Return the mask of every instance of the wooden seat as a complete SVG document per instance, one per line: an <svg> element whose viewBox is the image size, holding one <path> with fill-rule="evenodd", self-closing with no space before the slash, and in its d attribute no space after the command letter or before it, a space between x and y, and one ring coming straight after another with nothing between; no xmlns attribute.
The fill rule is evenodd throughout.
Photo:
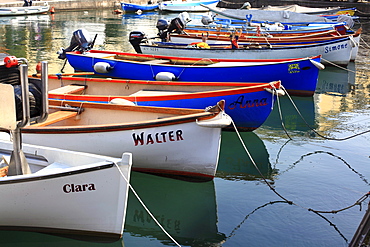
<svg viewBox="0 0 370 247"><path fill-rule="evenodd" d="M152 60L144 62L141 63L145 64L158 64L171 63L171 62L170 60L160 59L155 59L157 60Z"/></svg>
<svg viewBox="0 0 370 247"><path fill-rule="evenodd" d="M57 111L48 115L48 116L47 120L41 123L32 124L30 127L38 127L47 126L60 121L76 116L78 113L74 111Z"/></svg>
<svg viewBox="0 0 370 247"><path fill-rule="evenodd" d="M188 92L184 92L168 91L150 90L140 90L128 96L157 96L172 95L181 94L190 93Z"/></svg>
<svg viewBox="0 0 370 247"><path fill-rule="evenodd" d="M51 90L48 92L51 94L71 94L79 92L84 90L86 87L82 85L67 85L65 86Z"/></svg>

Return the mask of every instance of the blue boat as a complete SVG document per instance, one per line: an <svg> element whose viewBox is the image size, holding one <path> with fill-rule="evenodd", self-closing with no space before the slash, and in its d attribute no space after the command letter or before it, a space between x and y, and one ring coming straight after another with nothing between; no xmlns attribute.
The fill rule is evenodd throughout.
<svg viewBox="0 0 370 247"><path fill-rule="evenodd" d="M110 103L123 104L132 104L143 106L151 106L181 108L204 109L222 100L225 100L225 111L233 120L239 131L253 131L263 124L270 114L276 101L276 94L281 92L280 87L280 81L276 81L269 83L235 83L209 82L145 81L135 80L117 79L97 77L90 73L76 73L74 74L65 74L49 75L49 98L51 99L86 102ZM234 128L231 124L227 129L232 129Z"/></svg>
<svg viewBox="0 0 370 247"><path fill-rule="evenodd" d="M153 11L157 9L158 8L158 4L149 4L141 5L129 3L121 2L121 7L124 12L128 12L147 11Z"/></svg>
<svg viewBox="0 0 370 247"><path fill-rule="evenodd" d="M82 53L80 51L66 52L66 57L70 65L74 68L76 72L92 72L108 77L141 80L187 81L198 82L242 82L247 84L249 82L268 82L281 80L284 87L291 95L304 96L312 96L315 91L319 73L321 56L316 56L297 59L271 59L253 60L231 59L209 59L176 57L107 51L95 50Z"/></svg>

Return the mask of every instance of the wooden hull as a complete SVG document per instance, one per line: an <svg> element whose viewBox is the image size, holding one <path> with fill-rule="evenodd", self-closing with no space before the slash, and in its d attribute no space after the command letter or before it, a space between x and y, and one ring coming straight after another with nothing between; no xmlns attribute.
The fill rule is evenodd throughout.
<svg viewBox="0 0 370 247"><path fill-rule="evenodd" d="M239 131L253 131L262 125L270 114L277 97L272 95L264 89L280 89L280 82L262 83L249 83L248 87L243 83L193 83L187 82L183 83L175 82L170 83L161 81L152 82L144 81L95 78L85 74L85 76L76 74L74 77L67 76L49 76L49 88L56 89L49 91L49 98L65 100L71 100L101 102L107 103L115 99L122 99L127 100L141 106L152 106L181 108L204 109L210 105L214 105L221 100L226 100L225 111L233 120ZM76 93L67 93L68 87L59 87L63 85L84 85L83 90Z"/></svg>
<svg viewBox="0 0 370 247"><path fill-rule="evenodd" d="M185 176L198 177L206 179L212 179L216 173L218 159L221 128L227 126L230 122L225 125L223 122L215 127L203 127L203 125L208 124L207 120L217 122L216 118L221 116L221 113L207 112L201 110L166 108L147 107L74 102L62 101L49 101L51 105L56 107L62 104L82 108L79 115L45 126L32 125L22 130L24 142L33 144L48 143L49 146L78 151L83 151L115 157L120 157L123 152L133 151L134 170L156 173L164 173Z"/></svg>
<svg viewBox="0 0 370 247"><path fill-rule="evenodd" d="M334 63L335 64L345 66L349 63L352 51L356 46L352 39L348 38L344 38L338 40L311 45L276 47L269 48L259 47L248 49L242 49L244 48L236 49L214 48L209 49L189 48L184 44L166 43L144 44L140 44L140 46L142 53L146 54L193 57L214 58L254 59L299 58L317 55L322 55L322 62L326 64Z"/></svg>
<svg viewBox="0 0 370 247"><path fill-rule="evenodd" d="M349 37L351 35L340 35L334 30L329 32L317 33L310 35L309 34L298 36L286 36L274 37L252 36L248 36L242 34L238 36L238 42L240 45L247 44L252 44L257 43L261 45L271 44L272 45L277 45L304 44L312 44L336 40L339 38ZM195 42L202 42L203 38L207 44L231 44L230 39L230 34L209 34L208 36L204 33L187 33L185 34L171 34L171 42L178 43L184 43L189 44Z"/></svg>
<svg viewBox="0 0 370 247"><path fill-rule="evenodd" d="M182 12L186 11L187 12L203 12L208 11L208 9L202 6L201 7L201 3L203 5L214 7L218 4L219 0L208 0L204 1L198 0L188 0L186 1L168 1L160 2L158 7L161 11Z"/></svg>
<svg viewBox="0 0 370 247"><path fill-rule="evenodd" d="M233 59L229 60L221 59L210 60L197 58L193 60L188 58L171 56L170 50L189 56L191 52L200 55L212 51L208 49L172 49L170 46L167 52L168 57L139 54L91 50L89 53L83 54L76 52L71 52L67 53L67 58L71 66L77 71L92 72L109 77L153 81L155 76L161 72L167 72L171 73L176 77L176 81L211 82L242 82L248 84L248 82L264 82L268 83L272 81L281 80L285 88L292 94L304 96L311 96L315 91L319 70L310 60L320 62L320 57L303 56L304 58L296 59L295 61L273 60L268 60L268 55L266 54L266 60L244 59L243 60ZM91 65L93 65L100 62L108 63L113 69L103 73L97 73ZM246 50L230 50L221 49L220 54L213 53L215 57L230 58L239 51L242 52ZM161 51L156 48L150 48L144 53L160 53ZM156 61L161 62L172 61L172 64L154 64ZM242 58L241 52L236 58ZM155 59L152 64L148 59ZM141 58L141 62L133 60ZM222 56L224 51L228 52ZM203 63L208 63L205 65L199 65Z"/></svg>
<svg viewBox="0 0 370 247"><path fill-rule="evenodd" d="M33 174L0 177L0 195L2 199L0 206L0 210L7 213L2 215L0 222L0 230L19 230L72 235L88 235L102 238L119 239L122 235L125 217L128 193L128 183L130 176L131 163L119 163L122 159L118 159L49 148L23 144L23 149ZM10 142L0 141L0 154L9 157L13 146ZM126 177L122 177L121 172ZM104 207L100 206L104 202Z"/></svg>
<svg viewBox="0 0 370 247"><path fill-rule="evenodd" d="M347 29L343 23L334 23L308 24L310 23L303 24L291 25L290 23L284 24L279 29L274 22L270 26L260 27L260 31L261 35L272 35L273 37L282 36L301 36L306 34L308 35L335 30L342 35L346 35ZM188 24L184 30L186 32L208 32L211 34L228 33L235 30L241 31L245 35L257 35L257 25L252 26L238 25L231 24L229 19L226 19L226 22L216 22L216 24L210 24L206 26L192 25ZM258 26L262 26L259 23Z"/></svg>

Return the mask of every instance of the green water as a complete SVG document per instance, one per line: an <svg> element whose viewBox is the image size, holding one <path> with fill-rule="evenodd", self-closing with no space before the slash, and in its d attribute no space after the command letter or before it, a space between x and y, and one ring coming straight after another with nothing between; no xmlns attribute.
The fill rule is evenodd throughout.
<svg viewBox="0 0 370 247"><path fill-rule="evenodd" d="M249 153L250 158L235 132L223 132L221 150L217 176L213 181L202 183L182 181L133 172L131 182L133 186L151 212L174 239L183 246L348 246L367 208L368 199L363 204L334 214L327 213L317 214L308 209L324 211L338 210L350 206L370 190L370 133L343 140L329 140L321 137L317 134L334 139L345 138L370 129L370 93L368 48L365 43L370 40L368 35L369 25L365 23L358 60L345 70L337 68L327 68L320 73L316 95L308 98L292 97L293 101L306 121L303 121L288 98L284 97L279 100L282 114L280 118L278 103L264 125L252 133L240 133ZM94 34L98 34L95 47L108 50L133 51L127 40L129 32L143 29L150 37L156 34L155 25L157 18L174 18L155 14L118 16L108 10L67 12L38 16L0 18L0 51L29 60L30 73L35 73L34 69L38 61L48 61L50 73L58 73L62 68L66 72L73 72L68 64L63 68L64 61L57 59L57 52L61 47L68 47L73 30L83 27ZM122 240L112 243L97 243L41 234L10 231L0 231L0 246L161 246L174 244L153 221L132 193L130 193L124 234ZM281 124L281 118L284 122L285 131Z"/></svg>

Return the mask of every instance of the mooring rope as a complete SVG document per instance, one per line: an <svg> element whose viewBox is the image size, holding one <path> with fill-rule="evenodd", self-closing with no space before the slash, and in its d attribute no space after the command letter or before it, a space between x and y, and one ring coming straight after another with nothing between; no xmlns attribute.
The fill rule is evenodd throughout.
<svg viewBox="0 0 370 247"><path fill-rule="evenodd" d="M119 167L117 163L115 163L116 166L121 175L124 179L133 193L140 203L144 208L150 216L160 228L177 246L181 247L181 245L171 236L159 222L146 206L137 193L132 186L128 180L124 175Z"/></svg>
<svg viewBox="0 0 370 247"><path fill-rule="evenodd" d="M244 218L231 232L221 243L222 244L226 243L225 242L236 234L235 232L240 228L251 215L255 213L259 210L268 206L279 203L288 203L285 201L271 201L269 202L264 204L256 208L251 212L244 217ZM320 214L316 212L313 213L315 213L329 223L338 233L347 243L348 241L340 231L337 226L327 219L327 218Z"/></svg>
<svg viewBox="0 0 370 247"><path fill-rule="evenodd" d="M368 130L343 138L331 138L323 135L318 132L308 124L308 123L302 115L301 113L290 96L286 90L282 85L281 87L285 92L290 101L297 112L298 114L304 122L309 129L322 138L329 140L342 141L350 139L370 132L370 130ZM280 104L279 107L280 109ZM288 136L290 139L289 135Z"/></svg>
<svg viewBox="0 0 370 247"><path fill-rule="evenodd" d="M271 185L262 173L256 164L250 153L246 147L233 120L231 120L232 123L238 137L244 149L251 161L253 165L268 187L279 197L288 203L291 204L301 207L310 211L318 212L323 213L334 213L339 212L352 207L359 204L359 203L363 201L369 196L370 196L370 192L368 192L353 204L343 209L328 211L319 211L309 208L302 206L287 199L277 192L276 189L271 186Z"/></svg>
<svg viewBox="0 0 370 247"><path fill-rule="evenodd" d="M305 209L309 211L312 211L316 213L336 213L350 208L360 204L362 202L367 198L370 196L370 192L368 192L353 204L342 209L329 211L320 211L305 207L287 199L279 193L277 191L274 187L272 187L260 170L256 164L250 153L246 147L233 120L231 119L232 124L239 139L244 149L251 161L253 165L268 187L279 197L285 201L289 204L292 204L300 207ZM304 119L303 120L307 123ZM360 134L355 135L356 136ZM347 139L349 138L344 138ZM337 140L339 139L334 139Z"/></svg>

